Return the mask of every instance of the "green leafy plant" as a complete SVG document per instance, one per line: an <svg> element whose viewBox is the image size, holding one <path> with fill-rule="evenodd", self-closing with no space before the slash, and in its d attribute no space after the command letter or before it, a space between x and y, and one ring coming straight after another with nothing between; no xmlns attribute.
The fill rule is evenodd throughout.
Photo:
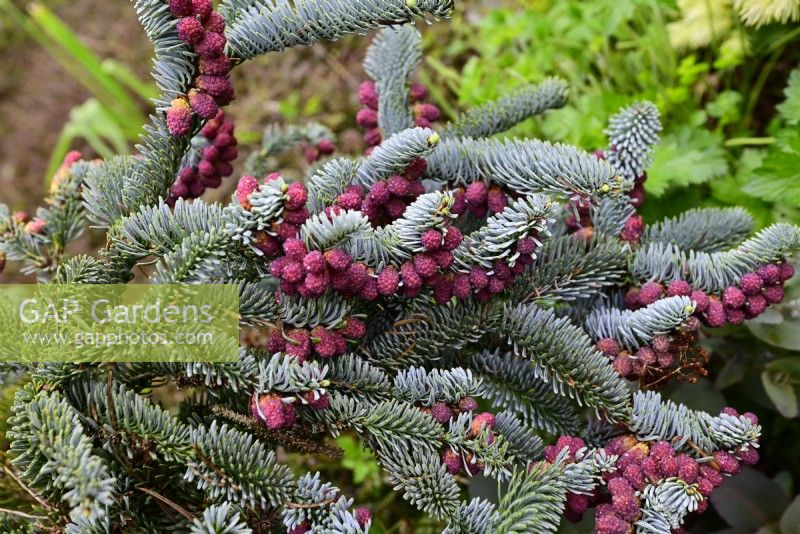
<svg viewBox="0 0 800 534"><path fill-rule="evenodd" d="M761 226L794 215L797 205L792 193L781 195L780 183L791 184L792 137L786 131L770 154L784 153L770 171L768 160L762 178L752 173L755 158L764 156L759 149L774 143L777 127L770 125L775 106L781 101L772 91L764 98L768 83L783 83L785 68L798 60L792 46L800 36L796 30L779 24L797 16L797 4L792 0L776 3L687 0L676 3L655 0L645 1L543 2L510 2L462 22L445 44L433 47L436 56L428 61L436 75L436 84L447 87L462 105L471 105L497 96L504 87L539 81L554 74L569 80L576 95L561 113L550 115L541 122L520 124L513 134L542 135L593 150L603 144L604 117L635 99L648 99L657 104L664 121L664 140L656 150L646 190L664 201L647 206L643 213L649 221L698 205L715 206L746 205ZM435 95L438 104L446 102L448 95ZM445 113L451 114L449 105L441 105ZM573 128L578 120L583 128Z"/></svg>

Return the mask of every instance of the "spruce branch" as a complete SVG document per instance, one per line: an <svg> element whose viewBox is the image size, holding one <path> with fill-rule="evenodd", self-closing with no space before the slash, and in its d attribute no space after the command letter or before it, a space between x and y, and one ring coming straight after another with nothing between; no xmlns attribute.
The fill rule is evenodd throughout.
<svg viewBox="0 0 800 534"><path fill-rule="evenodd" d="M471 396L479 396L482 391L482 385L480 379L473 376L470 370L461 368L456 368L448 370L433 369L428 371L421 367L411 367L398 373L394 379L393 397L414 404L420 403L424 406L431 406L437 402L455 404L464 397Z"/></svg>
<svg viewBox="0 0 800 534"><path fill-rule="evenodd" d="M359 523L350 508L354 499L341 496L340 489L328 482L323 483L320 479L320 472L313 474L309 473L298 479L291 502L285 504L283 511L283 522L289 530L294 529L304 524L310 524L314 532L345 532L357 534L368 532Z"/></svg>
<svg viewBox="0 0 800 534"><path fill-rule="evenodd" d="M610 119L606 133L609 139L610 147L606 155L609 163L620 171L626 180L634 180L643 174L650 161L650 153L658 142L661 129L660 114L657 108L651 102L640 102L624 108Z"/></svg>
<svg viewBox="0 0 800 534"><path fill-rule="evenodd" d="M410 79L422 58L421 40L418 30L411 24L397 27L390 27L380 31L368 49L364 64L365 71L375 82L379 100L378 113L378 123L383 136L388 137L400 131L413 127L414 121L409 105L409 87Z"/></svg>
<svg viewBox="0 0 800 534"><path fill-rule="evenodd" d="M277 463L275 454L255 439L253 435L236 430L224 424L220 425L215 421L208 427L198 427L193 429L191 439L194 451L194 458L188 460L185 480L196 485L213 499L223 499L246 506L265 508L269 506L277 507L288 498L294 484L290 469Z"/></svg>
<svg viewBox="0 0 800 534"><path fill-rule="evenodd" d="M214 405L211 413L234 423L257 436L263 441L283 446L296 451L325 456L334 459L342 458L343 452L341 448L328 445L312 434L295 429L290 431L282 430L269 430L260 422L251 416L243 415L228 409L220 405Z"/></svg>
<svg viewBox="0 0 800 534"><path fill-rule="evenodd" d="M37 209L37 217L46 222L49 255L54 261L50 268L57 268L68 244L79 237L84 231L84 208L82 203L81 190L83 183L83 179L91 164L80 161L69 163L69 158L56 173L50 183L50 190L45 199L46 208Z"/></svg>
<svg viewBox="0 0 800 534"><path fill-rule="evenodd" d="M737 284L743 274L754 271L762 265L776 261L800 248L800 228L786 223L776 223L764 229L734 248L718 252L684 251L671 244L651 243L637 251L632 261L631 272L638 280L651 280L667 282L677 279L689 280L693 287L712 293L720 293L728 286Z"/></svg>
<svg viewBox="0 0 800 534"><path fill-rule="evenodd" d="M49 241L46 235L38 233L32 233L27 231L24 223L15 219L5 204L0 204L0 252L3 256L3 261L10 260L24 262L21 271L26 274L36 272L41 269L49 269L50 261L46 251L46 245Z"/></svg>
<svg viewBox="0 0 800 534"><path fill-rule="evenodd" d="M619 195L621 196L611 197L607 196L602 198L599 203L590 205L590 217L592 224L593 234L603 237L618 238L622 232L627 221L637 213L630 197L626 195Z"/></svg>
<svg viewBox="0 0 800 534"><path fill-rule="evenodd" d="M447 472L444 465L440 462L438 454L422 449L413 449L390 456L381 456L381 463L388 473L390 482L393 486L395 491L402 491L405 499L419 509L437 518L451 517L460 506L459 497L459 489L454 476Z"/></svg>
<svg viewBox="0 0 800 534"><path fill-rule="evenodd" d="M122 213L124 215L134 212L144 206L156 204L160 199L166 197L181 167L185 155L190 147L192 135L177 137L170 134L167 127L165 114L159 113L150 117L149 123L144 126L144 132L137 147L140 157L133 158L133 172L124 178L122 189L122 196L125 203Z"/></svg>
<svg viewBox="0 0 800 534"><path fill-rule="evenodd" d="M259 185L257 189L247 197L246 205L242 205L234 194L234 200L225 210L225 219L227 231L233 241L241 241L244 245L249 245L254 253L258 256L263 256L263 252L253 245L257 240L256 232L263 231L269 233L274 233L272 226L282 221L282 216L284 212L284 204L287 198L288 185L282 177L277 176Z"/></svg>
<svg viewBox="0 0 800 534"><path fill-rule="evenodd" d="M646 307L635 311L621 309L610 307L598 307L590 314L585 323L585 327L590 336L596 340L607 338L613 339L626 348L634 351L651 341L654 336L669 333L685 325L694 312L695 304L687 297L676 296L661 299Z"/></svg>
<svg viewBox="0 0 800 534"><path fill-rule="evenodd" d="M344 192L347 186L353 184L356 180L361 162L347 158L335 158L318 167L306 181L309 199L308 200L309 208L312 213L319 213L326 207L332 205L338 196Z"/></svg>
<svg viewBox="0 0 800 534"><path fill-rule="evenodd" d="M513 298L519 298L522 302L533 301L572 301L589 298L600 293L606 289L621 284L627 271L627 261L628 253L619 240L597 237L588 243L569 236L561 236L545 240L538 252L534 264L513 286Z"/></svg>
<svg viewBox="0 0 800 534"><path fill-rule="evenodd" d="M511 343L516 354L531 361L535 367L537 376L550 383L555 391L575 398L578 402L606 412L609 417L619 420L626 418L628 393L624 382L612 368L607 358L596 350L591 340L582 329L575 326L566 318L558 318L553 311L527 304L508 307L498 325L497 331Z"/></svg>
<svg viewBox="0 0 800 534"><path fill-rule="evenodd" d="M513 456L517 465L525 466L529 463L540 457L544 447L543 440L535 434L532 426L525 424L512 413L507 411L498 413L496 417L495 428L499 434L503 436L508 445L508 454Z"/></svg>
<svg viewBox="0 0 800 534"><path fill-rule="evenodd" d="M457 453L464 459L464 467L467 472L475 466L480 458L483 474L492 477L501 482L507 480L510 475L510 470L516 459L509 450L509 442L503 434L493 434L490 430L485 428L475 435L472 427L475 419L472 413L462 413L449 421L447 434L443 438L448 448Z"/></svg>
<svg viewBox="0 0 800 534"><path fill-rule="evenodd" d="M310 145L315 145L323 140L333 140L335 136L331 130L322 124L311 122L306 124L282 126L271 124L263 130L260 150L253 152L246 162L246 174L261 177L266 176L274 167L274 158L299 146Z"/></svg>
<svg viewBox="0 0 800 534"><path fill-rule="evenodd" d="M589 494L598 483L600 474L616 461L616 457L607 455L601 450L588 450L584 448L576 453L576 462L567 464L567 449L562 449L552 463L542 461L517 469L513 475L506 491L501 498L497 510L498 519L495 523L493 532L503 533L537 531L535 532L556 532L560 522L560 517L563 511L567 492L582 494Z"/></svg>
<svg viewBox="0 0 800 534"><path fill-rule="evenodd" d="M243 348L239 348L239 359L235 362L216 363L202 362L192 362L182 363L164 362L144 363L134 362L124 365L117 365L114 370L114 380L132 387L143 382L155 385L162 385L173 380L178 387L203 387L213 391L217 390L237 393L250 390L255 386L258 369L257 363L251 352Z"/></svg>
<svg viewBox="0 0 800 534"><path fill-rule="evenodd" d="M403 174L411 163L420 158L426 158L429 164L439 149L441 136L428 128L411 128L396 133L386 139L372 151L368 157L362 160L357 172L357 183L365 187L369 187L374 183L392 175Z"/></svg>
<svg viewBox="0 0 800 534"><path fill-rule="evenodd" d="M276 296L276 290L272 284L260 282L251 282L233 279L228 281L240 285L239 306L240 323L244 325L253 326L275 323L283 316L289 315L288 311L281 310L289 308L289 302L282 307Z"/></svg>
<svg viewBox="0 0 800 534"><path fill-rule="evenodd" d="M195 233L184 238L176 249L164 256L158 264L151 279L152 283L163 284L170 284L200 282L206 281L205 271L214 269L225 255L226 249L231 242L229 234L221 227L207 233Z"/></svg>
<svg viewBox="0 0 800 534"><path fill-rule="evenodd" d="M490 534L492 527L498 520L497 514L495 510L496 506L488 501L480 498L475 498L466 503L462 503L449 519L448 525L442 534Z"/></svg>
<svg viewBox="0 0 800 534"><path fill-rule="evenodd" d="M115 480L105 462L98 456L94 454L90 440L84 433L84 428L77 413L64 398L56 394L35 393L29 387L18 392L14 406L15 414L12 418L12 429L9 433L14 466L21 470L20 477L30 481L31 486L43 489L46 495L60 498L69 505L71 519L82 518L91 524L104 520L115 500Z"/></svg>
<svg viewBox="0 0 800 534"><path fill-rule="evenodd" d="M611 165L573 147L536 140L509 140L475 139L466 137L454 139L444 139L428 159L428 175L455 185L464 185L480 180L499 184L521 195L544 193L566 196L578 195L594 197L625 192L633 186L633 182L622 178Z"/></svg>
<svg viewBox="0 0 800 534"><path fill-rule="evenodd" d="M258 392L276 392L287 395L310 393L325 393L325 388L328 384L326 377L328 367L322 367L316 362L305 362L299 363L296 358L285 354L278 353L273 355L268 359L260 359L258 363Z"/></svg>
<svg viewBox="0 0 800 534"><path fill-rule="evenodd" d="M225 221L223 209L217 204L207 204L197 199L191 203L179 198L173 209L160 199L156 205L144 207L139 211L121 219L109 231L110 248L118 255L128 260L138 260L151 255L164 256L178 248L183 240L193 233L203 233L212 231L222 227Z"/></svg>
<svg viewBox="0 0 800 534"><path fill-rule="evenodd" d="M192 523L190 533L193 534L252 534L253 530L240 520L241 515L230 502L222 502L224 503L212 505L205 509L201 518L195 518Z"/></svg>
<svg viewBox="0 0 800 534"><path fill-rule="evenodd" d="M179 463L185 461L191 450L189 439L190 429L167 412L140 395L128 390L124 386L110 387L106 384L95 384L82 393L81 407L87 416L91 415L93 421L101 427L102 431L118 447L123 447L127 457L132 458L144 455L146 462L160 457L163 461Z"/></svg>
<svg viewBox="0 0 800 534"><path fill-rule="evenodd" d="M696 485L687 483L678 478L672 478L655 485L649 485L641 492L646 505L642 508L642 518L635 523L637 533L648 534L657 534L681 527L685 516L689 513L695 511L703 498Z"/></svg>
<svg viewBox="0 0 800 534"><path fill-rule="evenodd" d="M332 425L345 425L357 431L374 451L380 451L384 454L398 454L405 450L419 449L433 452L445 433L435 420L408 403L394 400L379 401L374 404L349 398L337 393L331 396L330 406L321 416Z"/></svg>
<svg viewBox="0 0 800 534"><path fill-rule="evenodd" d="M451 193L432 192L422 195L406 208L403 216L389 225L375 229L364 214L357 210L338 210L330 214L322 213L313 216L300 227L300 237L309 249L324 251L336 248L344 250L353 258L363 262L376 269L380 269L389 264L397 266L402 262L412 257L412 253L424 251L421 241L422 233L428 229L444 229L451 216L450 209L454 201Z"/></svg>
<svg viewBox="0 0 800 534"><path fill-rule="evenodd" d="M82 194L86 211L91 223L100 227L109 227L117 220L122 218L128 214L128 205L124 193L124 185L127 177L133 174L136 163L134 158L127 156L116 156L90 167L86 172Z"/></svg>
<svg viewBox="0 0 800 534"><path fill-rule="evenodd" d="M622 470L611 447L665 440L691 461L721 468L726 458L751 462L762 430L754 416L727 410L715 416L642 392L634 393L595 342L610 337L628 352L687 325L696 303L686 297L669 297L634 311L621 309L627 284L684 279L697 289L717 293L751 271L746 296L777 301L792 268L782 260L800 246L800 230L778 223L745 240L753 220L740 209L695 210L649 227L640 241L636 215L644 173L661 128L658 110L650 103L634 104L610 119L610 149L594 156L569 146L536 140L489 138L536 114L564 105L566 84L551 78L465 112L438 132L413 125L429 123L439 111L421 101L426 89L410 82L422 56L415 19L448 17L453 0L221 0L216 13L210 0L133 0L143 26L155 49L154 74L160 93L135 155L62 167L34 225L0 204L0 260L23 261L23 270L58 284L128 283L137 267L150 283L237 284L240 294L239 323L246 328L236 362L134 362L98 366L52 362L1 366L0 380L17 387L26 371L31 379L17 394L8 433L19 482L44 508L42 516L0 509L0 527L61 529L70 534L101 533L113 530L251 533L278 529L360 533L370 529L368 515L316 472L297 477L279 461L274 448L339 458L344 452L327 440L351 430L372 453L405 500L447 525L445 532L555 532L566 501L598 491ZM171 187L181 166L197 166L200 151L234 147L233 139L211 146L203 131L202 93L211 87L209 68L223 71L256 55L380 28L364 66L375 83L362 86L359 97L368 109L357 122L381 128L369 132L370 154L364 158L336 158L311 168L302 185L267 172L281 153L301 145L308 159L331 151L332 132L319 124L268 128L249 166L258 177L244 177L228 205L178 200ZM638 532L660 532L678 528L702 500L698 486L669 477L637 486ZM462 502L459 482L480 473L508 483L497 505L481 499ZM107 233L100 257L66 257L65 247L83 231L84 218ZM582 420L575 404L592 408L599 421L583 432L592 448L567 435L547 450L537 432L579 434ZM176 409L158 400L175 387L185 397ZM219 45L209 54L196 42L193 28ZM561 203L566 199L584 225L579 234ZM478 413L476 396L499 410Z"/></svg>
<svg viewBox="0 0 800 534"><path fill-rule="evenodd" d="M485 396L491 399L493 405L516 414L531 428L539 428L554 434L571 434L577 432L579 421L577 414L567 398L554 391L551 385L540 377L534 364L513 354L487 350L469 357L469 366L478 372L484 384Z"/></svg>
<svg viewBox="0 0 800 534"><path fill-rule="evenodd" d="M433 229L445 232L455 215L450 213L455 199L451 192L436 192L423 194L407 207L402 217L378 231L377 234L385 241L398 243L394 256L404 259L408 259L415 253L423 252L426 250L422 242L422 235L426 230Z"/></svg>
<svg viewBox="0 0 800 534"><path fill-rule="evenodd" d="M676 217L664 219L658 223L647 227L642 238L642 244L658 243L671 244L682 250L692 250L709 253L724 251L729 248L739 246L752 231L754 222L750 214L743 209L738 208L699 208L686 211Z"/></svg>
<svg viewBox="0 0 800 534"><path fill-rule="evenodd" d="M507 130L528 118L542 113L548 110L559 108L565 105L567 101L568 91L567 85L563 80L556 78L549 78L538 84L523 86L507 95L468 110L453 121L445 125L441 133L444 139L459 137L481 138L489 137Z"/></svg>
<svg viewBox="0 0 800 534"><path fill-rule="evenodd" d="M694 446L700 447L705 455L717 450L728 450L744 446L757 447L757 441L762 428L743 415L736 417L722 413L717 418L708 414L688 409L685 405L663 400L659 394L654 392L638 392L634 394L632 409L628 425L641 441L654 441L659 440L676 441L678 446L693 450L687 445L690 441Z"/></svg>
<svg viewBox="0 0 800 534"><path fill-rule="evenodd" d="M60 264L53 279L53 283L62 284L107 284L111 282L111 278L108 272L107 266L97 259L84 255L80 255L71 258Z"/></svg>
<svg viewBox="0 0 800 534"><path fill-rule="evenodd" d="M195 70L195 56L190 46L179 38L174 19L168 4L159 0L134 0L134 7L137 13L141 24L154 48L155 59L152 73L161 94L156 103L157 107L168 107L171 100L180 94L184 94L194 76Z"/></svg>
<svg viewBox="0 0 800 534"><path fill-rule="evenodd" d="M526 467L518 468L513 475L506 491L503 495L497 508L498 519L491 530L499 534L530 531L547 532L555 532L560 522L561 513L563 512L567 489L565 466L563 460L552 464L540 463L534 464L530 470Z"/></svg>
<svg viewBox="0 0 800 534"><path fill-rule="evenodd" d="M315 299L304 299L296 296L282 297L280 314L283 322L296 327L306 327L313 328L320 325L331 327L343 324L347 316L351 315L353 306L351 302L330 295Z"/></svg>
<svg viewBox="0 0 800 534"><path fill-rule="evenodd" d="M503 261L513 268L519 257L513 246L521 239L527 237L533 238L537 246L542 245L540 240L549 236L549 226L556 205L550 198L543 195L531 195L520 198L501 212L488 218L485 225L467 236L454 252L455 261L465 270L477 265L492 269L495 261Z"/></svg>
<svg viewBox="0 0 800 534"><path fill-rule="evenodd" d="M239 4L236 10L229 9L227 13L229 26L226 32L228 39L227 54L236 60L246 60L268 52L282 51L286 48L301 45L309 45L322 40L335 40L349 33L365 33L371 29L389 25L395 25L411 22L416 18L428 15L438 18L448 17L453 9L453 0L360 0L353 2L336 2L328 0L300 0L293 3L282 3L271 0L256 0L245 5Z"/></svg>
<svg viewBox="0 0 800 534"><path fill-rule="evenodd" d="M362 349L366 359L381 367L396 369L408 365L419 365L429 360L443 357L461 350L470 343L479 340L488 330L491 322L498 312L496 308L478 303L474 298L466 301L451 302L441 307L430 302L415 302L399 315L389 328L368 341Z"/></svg>
<svg viewBox="0 0 800 534"><path fill-rule="evenodd" d="M331 362L329 369L328 378L330 382L330 389L345 392L359 401L370 402L386 399L391 389L390 381L386 373L354 354L347 354Z"/></svg>
<svg viewBox="0 0 800 534"><path fill-rule="evenodd" d="M313 216L302 225L300 233L300 237L310 249L323 251L335 248L340 248L346 250L355 258L380 262L388 260L389 254L388 247L384 247L382 242L375 237L375 233L368 219L361 211L353 210L347 210L331 215L321 213Z"/></svg>

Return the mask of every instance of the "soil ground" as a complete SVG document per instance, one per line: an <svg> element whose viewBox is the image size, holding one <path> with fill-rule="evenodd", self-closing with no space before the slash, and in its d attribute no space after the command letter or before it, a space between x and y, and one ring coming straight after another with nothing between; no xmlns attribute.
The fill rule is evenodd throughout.
<svg viewBox="0 0 800 534"><path fill-rule="evenodd" d="M33 213L41 202L50 153L72 108L84 102L92 95L39 45L19 29L0 24L0 129L0 201L15 209ZM288 50L284 53L261 57L238 69L233 75L238 99L226 110L236 120L237 132L258 133L268 122L287 121L285 115L299 114L294 120L322 120L340 134L339 149L348 152L358 152L363 148L353 118L357 109L357 87L364 77L361 64L368 40L352 36L336 43ZM124 1L100 2L89 0L62 2L50 0L48 6L78 34L82 41L103 58L112 58L129 67L143 80L149 79L151 48L139 25L130 3ZM234 179L228 179L220 190L209 193L214 198L225 196L233 186ZM93 152L85 142L79 141L72 148L82 151L86 158L94 157ZM239 173L248 153L246 147L240 155L234 176ZM23 279L10 272L0 275L0 282Z"/></svg>

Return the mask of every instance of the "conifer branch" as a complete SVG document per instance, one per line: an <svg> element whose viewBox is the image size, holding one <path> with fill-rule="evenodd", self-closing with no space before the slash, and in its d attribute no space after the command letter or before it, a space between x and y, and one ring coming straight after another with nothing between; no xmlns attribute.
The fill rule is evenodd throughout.
<svg viewBox="0 0 800 534"><path fill-rule="evenodd" d="M719 252L739 245L749 236L753 228L754 222L750 214L741 208L699 208L687 211L676 217L666 219L654 225L648 226L642 238L642 244L657 243L671 244L682 250L692 250L709 253Z"/></svg>
<svg viewBox="0 0 800 534"><path fill-rule="evenodd" d="M530 360L535 367L537 376L551 384L555 391L574 398L580 403L606 411L609 417L620 420L626 418L628 393L623 381L612 368L607 358L595 349L591 340L581 329L575 326L566 318L558 318L551 310L544 310L530 304L517 306L507 309L500 321L498 331L512 344L515 354Z"/></svg>
<svg viewBox="0 0 800 534"><path fill-rule="evenodd" d="M380 31L368 50L364 63L364 69L375 82L379 100L378 112L378 123L383 137L388 137L400 131L413 127L414 122L409 103L409 88L410 80L422 57L421 40L418 30L412 24L396 27L391 27Z"/></svg>
<svg viewBox="0 0 800 534"><path fill-rule="evenodd" d="M397 25L412 21L416 18L428 15L438 18L448 17L453 9L453 0L420 0L411 2L403 0L360 0L354 3L323 0L301 0L290 4L278 3L273 0L257 0L235 10L228 10L228 55L235 59L246 60L268 52L282 51L286 48L301 45L310 45L321 40L335 40L349 33L365 33L371 29L388 25Z"/></svg>
<svg viewBox="0 0 800 534"><path fill-rule="evenodd" d="M755 271L758 267L780 259L800 247L800 228L784 223L776 223L762 230L736 247L721 252L684 251L672 244L652 243L639 249L634 256L631 268L632 273L638 280L650 280L667 282L678 279L688 280L692 286L710 293L720 293L728 286L737 284L743 274Z"/></svg>
<svg viewBox="0 0 800 534"><path fill-rule="evenodd" d="M445 139L428 159L428 175L456 185L465 185L478 180L499 184L522 195L545 193L570 196L579 195L594 197L625 192L633 186L633 182L625 180L607 163L572 147L535 140L493 140L465 138Z"/></svg>
<svg viewBox="0 0 800 534"><path fill-rule="evenodd" d="M442 134L443 138L465 137L476 138L489 137L507 130L528 118L542 113L548 110L562 107L566 104L568 89L565 81L555 78L549 78L539 84L524 86L498 99L468 110L453 121L445 125Z"/></svg>

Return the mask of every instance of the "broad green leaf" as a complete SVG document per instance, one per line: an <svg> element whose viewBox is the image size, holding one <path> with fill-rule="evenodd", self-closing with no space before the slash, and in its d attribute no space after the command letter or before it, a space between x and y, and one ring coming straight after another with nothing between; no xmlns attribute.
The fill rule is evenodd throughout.
<svg viewBox="0 0 800 534"><path fill-rule="evenodd" d="M782 358L772 361L766 366L766 370L774 374L779 374L785 378L790 384L800 384L800 356L795 357L790 357Z"/></svg>
<svg viewBox="0 0 800 534"><path fill-rule="evenodd" d="M790 384L782 382L778 382L776 375L764 370L761 375L761 380L767 394L779 412L786 418L793 418L797 416L799 411L796 393L794 387Z"/></svg>
<svg viewBox="0 0 800 534"><path fill-rule="evenodd" d="M729 90L721 92L714 101L709 103L706 108L709 115L718 119L720 127L737 122L741 117L742 100L743 100L741 93Z"/></svg>
<svg viewBox="0 0 800 534"><path fill-rule="evenodd" d="M769 324L774 325L781 324L784 320L784 316L779 309L773 306L769 308L761 315L752 319L750 319L748 324Z"/></svg>
<svg viewBox="0 0 800 534"><path fill-rule="evenodd" d="M792 280L785 288L785 294L783 302L772 306L765 314L746 323L750 331L757 337L768 344L785 349L796 351L800 351L800 312L800 284Z"/></svg>
<svg viewBox="0 0 800 534"><path fill-rule="evenodd" d="M772 205L750 195L742 191L742 186L752 175L754 170L761 166L766 150L748 148L743 150L741 156L735 164L736 170L735 176L728 176L713 181L710 185L713 200L729 206L739 206L745 208L753 216L756 223L756 228L762 228L774 222Z"/></svg>
<svg viewBox="0 0 800 534"><path fill-rule="evenodd" d="M361 443L349 435L343 435L337 438L337 443L343 450L342 466L352 472L353 482L357 484L363 483L366 479L372 476L376 476L380 470L374 457L371 453L364 449Z"/></svg>
<svg viewBox="0 0 800 534"><path fill-rule="evenodd" d="M800 133L795 131L783 130L778 134L776 143L770 148L760 167L753 172L744 183L743 190L748 193L764 200L794 205L800 205L800 161Z"/></svg>
<svg viewBox="0 0 800 534"><path fill-rule="evenodd" d="M800 122L800 69L794 69L791 73L787 86L784 90L786 100L781 104L777 106L779 113L788 123L793 125Z"/></svg>
<svg viewBox="0 0 800 534"><path fill-rule="evenodd" d="M769 479L766 475L748 467L743 467L738 476L726 478L722 485L713 492L710 498L712 504L721 517L731 526L743 532L755 532L761 527L779 518L788 503L788 498L777 483Z"/></svg>
<svg viewBox="0 0 800 534"><path fill-rule="evenodd" d="M778 324L756 323L747 325L751 332L757 337L768 344L790 350L800 350L800 323L796 320L786 320Z"/></svg>
<svg viewBox="0 0 800 534"><path fill-rule="evenodd" d="M748 368L746 358L740 355L736 355L727 361L717 376L714 384L716 389L724 389L740 382L744 378Z"/></svg>
<svg viewBox="0 0 800 534"><path fill-rule="evenodd" d="M542 121L542 130L548 139L564 142L578 146L588 150L604 146L607 142L604 131L607 125L609 116L613 114L622 107L631 103L629 99L611 92L604 92L597 95L581 95L574 99L570 104L554 113L547 114ZM574 128L575 124L580 124L581 128Z"/></svg>
<svg viewBox="0 0 800 534"><path fill-rule="evenodd" d="M722 137L702 129L684 127L676 132L666 135L653 153L653 161L648 171L648 179L645 185L647 192L657 197L663 195L668 188L704 183L728 174L728 166Z"/></svg>
<svg viewBox="0 0 800 534"><path fill-rule="evenodd" d="M800 534L800 496L797 496L786 509L783 514L780 521L780 534Z"/></svg>
<svg viewBox="0 0 800 534"><path fill-rule="evenodd" d="M717 413L728 404L723 395L714 388L712 382L705 378L701 378L695 383L679 384L668 398L677 403L683 404L692 409L702 410L711 413Z"/></svg>

